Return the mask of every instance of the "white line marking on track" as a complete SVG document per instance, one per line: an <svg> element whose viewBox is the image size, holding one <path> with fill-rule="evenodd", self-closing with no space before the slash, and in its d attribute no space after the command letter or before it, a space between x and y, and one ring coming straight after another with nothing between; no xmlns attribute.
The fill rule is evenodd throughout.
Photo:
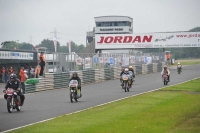
<svg viewBox="0 0 200 133"><path fill-rule="evenodd" d="M98 107L109 104L115 102L130 98L136 96L144 94L151 92L153 92L164 88L173 86L185 83L196 79L200 78L200 77L198 77L196 78L182 82L175 84L167 86L162 87L160 88L145 92L141 93L126 97L115 100L105 103L101 104L91 107L77 111L70 113L64 115L70 115L82 112L93 108ZM60 117L62 116L58 116L56 117L55 117L48 119L37 122L22 126L8 130L1 132L0 133L4 133L8 132L22 128L36 124L44 122L55 119L56 118Z"/></svg>

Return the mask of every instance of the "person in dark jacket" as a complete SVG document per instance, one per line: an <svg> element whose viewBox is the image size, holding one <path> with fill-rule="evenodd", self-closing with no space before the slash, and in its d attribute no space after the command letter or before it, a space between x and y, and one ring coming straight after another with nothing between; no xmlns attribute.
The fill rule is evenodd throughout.
<svg viewBox="0 0 200 133"><path fill-rule="evenodd" d="M8 80L5 86L5 90L2 92L7 92L5 91L9 88L11 88L17 91L17 94L20 96L21 104L22 107L24 102L25 96L22 94L21 89L20 87L21 83L19 79L18 80L16 74L11 74L9 78L9 82ZM7 94L5 94L4 97L7 101Z"/></svg>
<svg viewBox="0 0 200 133"><path fill-rule="evenodd" d="M75 71L72 75L72 78L71 76L70 81L73 80L77 80L78 82L78 90L79 88L81 93L81 80L77 73ZM82 97L82 94L81 95Z"/></svg>
<svg viewBox="0 0 200 133"><path fill-rule="evenodd" d="M39 58L40 58L40 63L39 64L41 68L40 73L39 75L42 76L44 76L44 70L46 61L44 57L44 53L42 51Z"/></svg>

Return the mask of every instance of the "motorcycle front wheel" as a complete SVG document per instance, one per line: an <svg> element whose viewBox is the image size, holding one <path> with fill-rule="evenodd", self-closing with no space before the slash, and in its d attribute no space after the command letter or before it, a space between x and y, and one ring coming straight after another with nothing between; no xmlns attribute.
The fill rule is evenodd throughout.
<svg viewBox="0 0 200 133"><path fill-rule="evenodd" d="M124 89L126 93L127 90L127 82L125 82L125 88Z"/></svg>
<svg viewBox="0 0 200 133"><path fill-rule="evenodd" d="M70 100L72 104L73 102L73 92L70 92Z"/></svg>
<svg viewBox="0 0 200 133"><path fill-rule="evenodd" d="M7 101L7 109L9 113L12 113L13 109L12 104L12 99L8 98Z"/></svg>

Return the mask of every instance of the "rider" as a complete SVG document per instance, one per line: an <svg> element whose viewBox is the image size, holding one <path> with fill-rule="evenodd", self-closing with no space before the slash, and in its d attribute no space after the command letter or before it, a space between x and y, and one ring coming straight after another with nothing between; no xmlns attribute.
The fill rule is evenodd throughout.
<svg viewBox="0 0 200 133"><path fill-rule="evenodd" d="M182 71L182 66L179 61L177 65L177 71L179 67Z"/></svg>
<svg viewBox="0 0 200 133"><path fill-rule="evenodd" d="M120 74L120 78L121 86L123 85L122 78L122 74L124 73L125 69L126 68L122 68L122 70Z"/></svg>
<svg viewBox="0 0 200 133"><path fill-rule="evenodd" d="M129 71L133 72L132 73L133 80L135 80L135 75L134 70L132 66L129 66Z"/></svg>
<svg viewBox="0 0 200 133"><path fill-rule="evenodd" d="M166 73L168 77L168 81L170 82L170 72L166 65L165 64L163 71L162 69L161 75L164 76L162 75Z"/></svg>
<svg viewBox="0 0 200 133"><path fill-rule="evenodd" d="M73 80L77 80L78 82L78 89L80 89L80 93L81 93L81 80L76 72L73 72L72 77L71 76L70 81ZM79 95L83 96L82 95L82 94Z"/></svg>
<svg viewBox="0 0 200 133"><path fill-rule="evenodd" d="M18 80L16 74L11 74L9 78L11 80L7 81L5 88L6 89L2 92L4 92L9 88L11 88L17 91L17 93L20 97L21 103L20 107L21 105L22 107L24 102L25 96L22 94L20 86L21 83L19 79ZM7 94L5 94L4 97L7 101Z"/></svg>
<svg viewBox="0 0 200 133"><path fill-rule="evenodd" d="M129 75L129 69L127 68L125 68L123 74ZM122 81L122 85L123 87L123 83ZM132 83L132 78L131 81Z"/></svg>

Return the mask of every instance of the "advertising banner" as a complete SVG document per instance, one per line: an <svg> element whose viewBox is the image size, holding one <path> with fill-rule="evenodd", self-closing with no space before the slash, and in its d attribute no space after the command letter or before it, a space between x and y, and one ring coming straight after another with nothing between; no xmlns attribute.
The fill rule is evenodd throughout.
<svg viewBox="0 0 200 133"><path fill-rule="evenodd" d="M96 34L95 37L95 48L98 49L113 49L141 48L167 48L186 47L200 47L200 32L176 32L174 33L156 33L136 34Z"/></svg>
<svg viewBox="0 0 200 133"><path fill-rule="evenodd" d="M22 52L8 51L0 51L0 59L12 59L27 60L33 60L33 53Z"/></svg>
<svg viewBox="0 0 200 133"><path fill-rule="evenodd" d="M85 58L85 68L88 69L86 68L91 68L91 58L89 57L90 58Z"/></svg>
<svg viewBox="0 0 200 133"><path fill-rule="evenodd" d="M76 58L76 65L82 65L82 58Z"/></svg>
<svg viewBox="0 0 200 133"><path fill-rule="evenodd" d="M129 64L129 57L123 57L122 60L122 66L130 65Z"/></svg>

